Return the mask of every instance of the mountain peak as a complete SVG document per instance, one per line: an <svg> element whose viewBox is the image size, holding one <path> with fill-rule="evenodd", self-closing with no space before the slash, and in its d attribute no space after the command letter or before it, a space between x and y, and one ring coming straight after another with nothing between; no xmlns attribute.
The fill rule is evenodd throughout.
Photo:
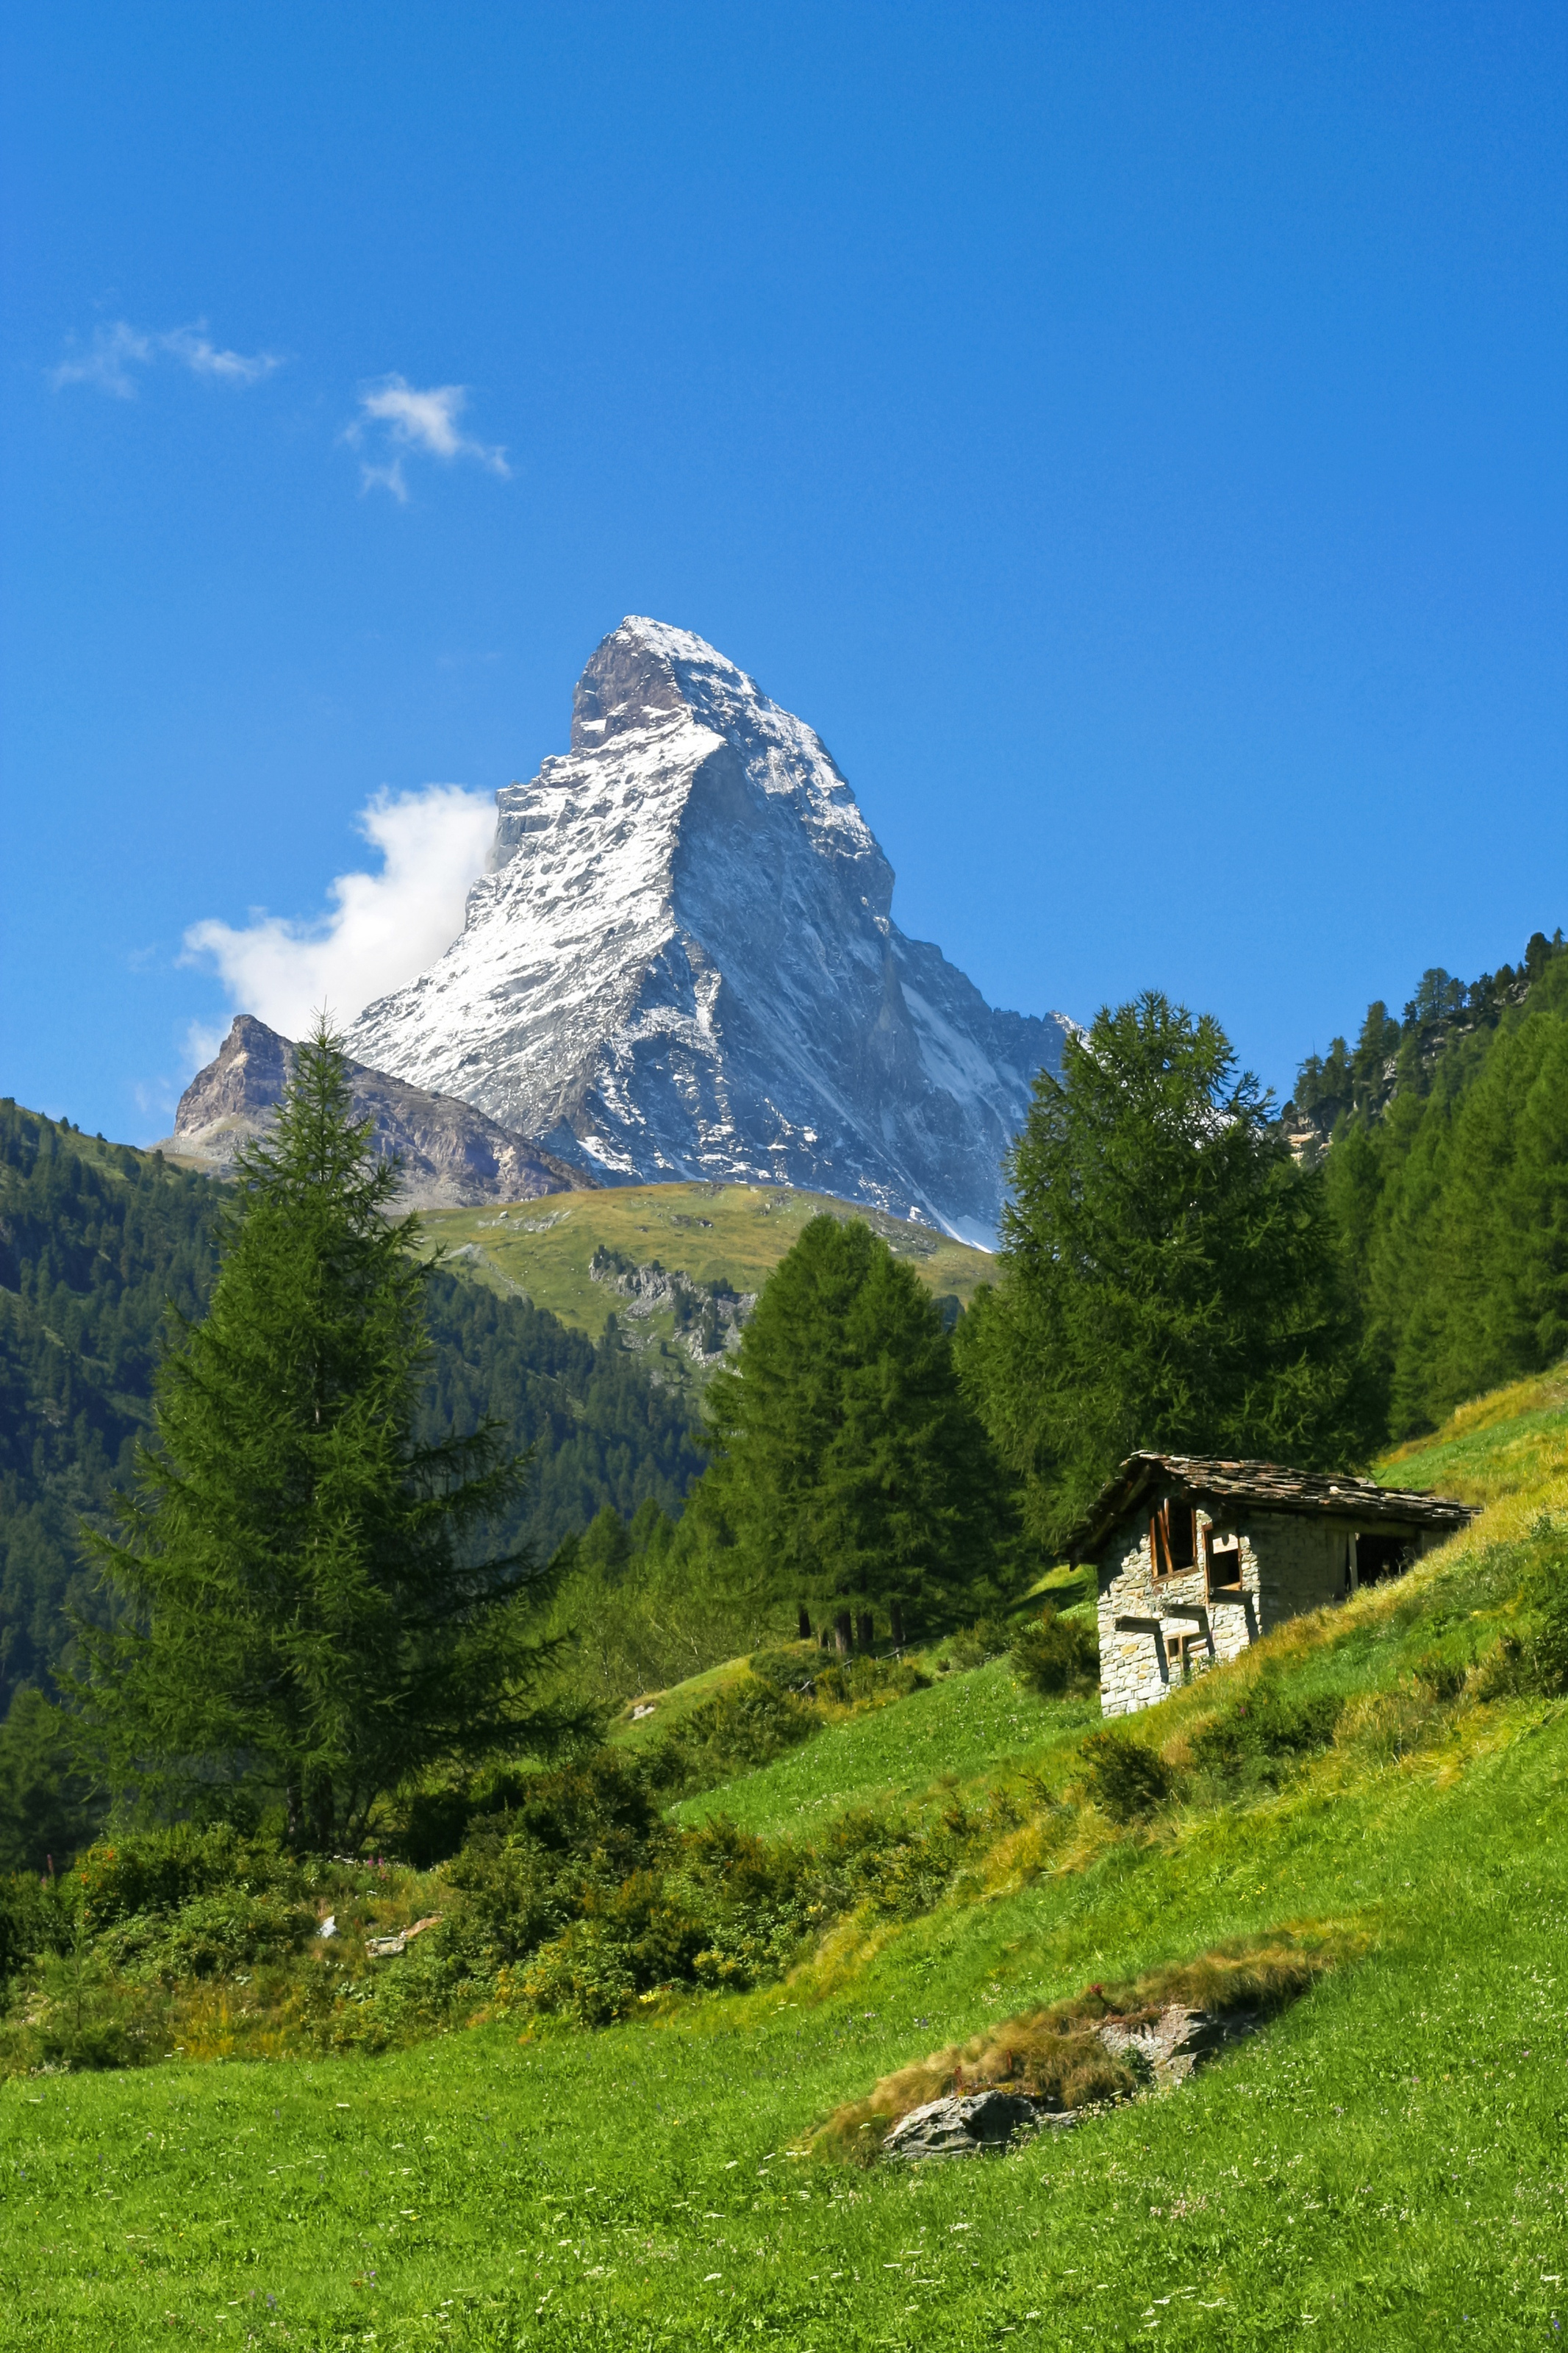
<svg viewBox="0 0 1568 2353"><path fill-rule="evenodd" d="M829 1192L989 1242L1001 1204L1001 1156L1025 1117L1034 1071L1058 1064L1065 1022L995 1012L935 948L905 939L891 920L892 872L837 765L816 733L699 636L644 617L628 617L594 649L574 691L570 753L545 760L536 778L501 790L490 867L470 895L464 934L429 973L363 1013L350 1033L352 1050L380 1071L463 1099L613 1182L702 1177L790 1185Z"/></svg>

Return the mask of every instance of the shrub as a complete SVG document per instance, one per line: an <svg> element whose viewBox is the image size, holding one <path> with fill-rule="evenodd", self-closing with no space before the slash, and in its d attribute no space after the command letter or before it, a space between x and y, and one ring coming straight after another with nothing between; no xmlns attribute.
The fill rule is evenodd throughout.
<svg viewBox="0 0 1568 2353"><path fill-rule="evenodd" d="M1430 1651L1417 1660L1414 1671L1417 1678L1428 1687L1440 1701L1449 1701L1458 1696L1465 1687L1467 1680L1467 1667L1465 1662L1444 1656L1441 1652Z"/></svg>
<svg viewBox="0 0 1568 2353"><path fill-rule="evenodd" d="M982 1616L970 1629L954 1636L945 1646L947 1655L953 1666L964 1670L973 1669L1007 1651L1012 1639L1010 1629L1002 1620Z"/></svg>
<svg viewBox="0 0 1568 2353"><path fill-rule="evenodd" d="M659 1874L641 1871L605 1895L592 1897L582 1917L539 1951L522 1983L524 1997L540 2011L568 2014L589 2025L600 2025L627 2015L640 1995L694 1978L696 1958L708 1941L705 1926L672 1902Z"/></svg>
<svg viewBox="0 0 1568 2353"><path fill-rule="evenodd" d="M738 1683L699 1706L642 1751L641 1769L649 1786L668 1798L691 1794L762 1766L804 1742L822 1728L822 1719L807 1703L750 1673Z"/></svg>
<svg viewBox="0 0 1568 2353"><path fill-rule="evenodd" d="M752 1653L748 1662L752 1675L778 1689L809 1696L825 1655L817 1645L800 1641L793 1645L763 1649Z"/></svg>
<svg viewBox="0 0 1568 2353"><path fill-rule="evenodd" d="M1082 1747L1091 1794L1114 1821L1125 1825L1153 1812L1173 1795L1176 1777L1154 1750L1123 1734L1107 1730L1088 1737Z"/></svg>
<svg viewBox="0 0 1568 2353"><path fill-rule="evenodd" d="M1534 1554L1527 1590L1541 1612L1528 1651L1531 1679L1538 1689L1555 1695L1568 1691L1568 1535L1563 1524L1551 1514L1542 1513L1530 1532Z"/></svg>
<svg viewBox="0 0 1568 2353"><path fill-rule="evenodd" d="M928 1685L930 1679L908 1660L881 1660L864 1656L826 1666L816 1678L815 1694L818 1702L865 1711L891 1703Z"/></svg>
<svg viewBox="0 0 1568 2353"><path fill-rule="evenodd" d="M244 1838L227 1823L201 1827L181 1822L170 1829L136 1834L94 1845L80 1858L71 1876L86 1924L96 1930L139 1914L162 1914L176 1910L194 1898L235 1886L247 1891L277 1888L297 1891L301 1882L298 1866L274 1845Z"/></svg>
<svg viewBox="0 0 1568 2353"><path fill-rule="evenodd" d="M1266 1681L1224 1715L1196 1729L1191 1742L1192 1757L1198 1768L1234 1781L1251 1774L1265 1779L1275 1778L1283 1765L1331 1745L1343 1704L1335 1695L1322 1695L1297 1701L1286 1700Z"/></svg>
<svg viewBox="0 0 1568 2353"><path fill-rule="evenodd" d="M118 1922L102 1935L101 1950L119 1968L140 1979L172 1986L190 1979L202 1980L245 1967L280 1960L303 1947L319 1929L315 1912L268 1892L255 1895L245 1887L227 1887L192 1898L171 1914L140 1914Z"/></svg>
<svg viewBox="0 0 1568 2353"><path fill-rule="evenodd" d="M1048 1607L1038 1619L1030 1621L1016 1630L1010 1646L1015 1675L1025 1687L1043 1696L1058 1696L1088 1688L1099 1679L1099 1649L1095 1635L1079 1622L1060 1616Z"/></svg>

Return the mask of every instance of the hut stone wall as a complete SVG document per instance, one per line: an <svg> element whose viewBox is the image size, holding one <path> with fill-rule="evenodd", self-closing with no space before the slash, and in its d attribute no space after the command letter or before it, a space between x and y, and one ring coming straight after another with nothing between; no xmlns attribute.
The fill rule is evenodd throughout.
<svg viewBox="0 0 1568 2353"><path fill-rule="evenodd" d="M1335 1517L1245 1508L1223 1514L1197 1509L1199 1564L1191 1569L1155 1579L1151 1554L1149 1505L1145 1503L1121 1520L1100 1556L1098 1575L1102 1714L1108 1717L1128 1715L1157 1703L1174 1686L1216 1662L1236 1657L1261 1635L1293 1618L1342 1599L1355 1583L1355 1523ZM1212 1524L1223 1537L1237 1536L1240 1553L1240 1588L1209 1594L1203 1560L1205 1527ZM1401 1535L1418 1552L1444 1540L1444 1531L1391 1528L1380 1522L1376 1534Z"/></svg>

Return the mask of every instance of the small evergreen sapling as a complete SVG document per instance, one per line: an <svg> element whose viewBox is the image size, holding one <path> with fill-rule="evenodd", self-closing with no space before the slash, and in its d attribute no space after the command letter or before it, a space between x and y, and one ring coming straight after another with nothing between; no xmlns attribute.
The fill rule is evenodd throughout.
<svg viewBox="0 0 1568 2353"><path fill-rule="evenodd" d="M156 1383L156 1448L142 1451L118 1538L86 1536L121 1609L113 1633L79 1629L93 1665L76 1693L118 1790L140 1784L164 1808L224 1811L279 1793L293 1843L319 1848L361 1836L375 1800L432 1764L549 1743L562 1727L530 1697L554 1649L529 1634L542 1584L527 1553L486 1560L477 1545L485 1526L516 1499L526 1461L502 1453L493 1423L467 1437L419 1443L414 1424L428 1350L420 1305L430 1268L415 1256L418 1220L392 1215L398 1169L369 1156L369 1124L353 1121L345 1058L323 1022L304 1046L269 1137L239 1155L210 1311L203 1322L181 1320Z"/></svg>

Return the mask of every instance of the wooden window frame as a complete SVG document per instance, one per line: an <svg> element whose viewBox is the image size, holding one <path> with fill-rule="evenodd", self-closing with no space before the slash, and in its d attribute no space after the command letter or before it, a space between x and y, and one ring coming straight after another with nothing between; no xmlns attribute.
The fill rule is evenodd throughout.
<svg viewBox="0 0 1568 2353"><path fill-rule="evenodd" d="M1201 1629L1192 1629L1164 1635L1166 1681L1187 1683L1210 1664L1207 1639Z"/></svg>
<svg viewBox="0 0 1568 2353"><path fill-rule="evenodd" d="M1180 1497L1165 1497L1151 1516L1149 1538L1152 1577L1158 1582L1189 1574L1200 1566L1195 1505ZM1189 1515L1192 1526L1191 1558L1178 1565L1173 1565L1170 1518L1173 1506Z"/></svg>

